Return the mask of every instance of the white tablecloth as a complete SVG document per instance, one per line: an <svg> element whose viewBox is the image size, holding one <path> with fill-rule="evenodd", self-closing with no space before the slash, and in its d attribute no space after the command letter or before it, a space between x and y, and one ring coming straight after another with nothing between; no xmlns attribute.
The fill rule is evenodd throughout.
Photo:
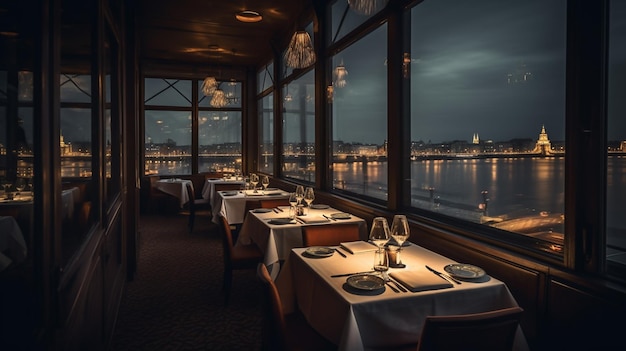
<svg viewBox="0 0 626 351"><path fill-rule="evenodd" d="M245 219L238 237L237 244L248 244L252 242L257 244L264 254L264 263L268 266L276 265L272 269L272 275L277 274L279 260L285 260L289 255L292 248L303 247L301 227L306 224L300 223L275 225L268 222L271 218L283 218L288 216L288 207L284 207L284 212L277 213L273 212L263 213L255 213L251 211L249 215ZM365 240L368 236L366 223L361 217L351 216L351 218L343 220L329 221L325 223L307 224L306 225L332 224L347 223L359 223L361 238ZM309 216L316 216L329 215L340 211L333 208L326 209L310 209Z"/></svg>
<svg viewBox="0 0 626 351"><path fill-rule="evenodd" d="M305 249L299 248L292 251L276 281L286 312L299 308L312 326L329 340L339 345L339 350L364 350L375 347L382 348L417 343L425 317L429 315L443 315L473 313L516 306L517 303L504 283L496 279L489 277L480 283L466 282L446 289L417 292L403 292L397 293L386 287L381 292L356 294L345 287L347 277L331 278L333 274L370 271L373 263L373 253L347 254L347 259L335 254L327 258L308 258L301 255ZM445 257L413 244L403 249L402 260L406 268L391 268L390 272L402 270L426 270L425 264L441 272L446 264L456 263ZM527 350L527 344L520 327L516 340L516 350Z"/></svg>
<svg viewBox="0 0 626 351"><path fill-rule="evenodd" d="M204 185L202 191L202 197L209 200L213 206L213 201L216 197L216 191L215 184L232 184L245 185L245 181L241 179L238 180L233 178L226 180L222 178L212 178L207 180ZM217 208L213 207L211 208Z"/></svg>
<svg viewBox="0 0 626 351"><path fill-rule="evenodd" d="M22 232L14 218L10 216L0 216L0 271L4 270L12 262L20 263L26 258L27 252L27 247Z"/></svg>
<svg viewBox="0 0 626 351"><path fill-rule="evenodd" d="M219 224L219 215L223 216L228 219L229 224L242 224L245 216L245 206L247 200L259 200L288 198L290 194L285 192L277 195L256 195L248 196L241 192L237 191L236 195L225 195L224 192L217 192L212 203L212 208L219 210L213 212L213 222ZM227 194L231 192L226 191Z"/></svg>
<svg viewBox="0 0 626 351"><path fill-rule="evenodd" d="M193 185L191 181L192 180L178 179L170 178L172 179L162 179L156 182L156 188L166 193L176 197L180 200L180 205L181 209L189 200L189 197L186 189L186 185L189 184Z"/></svg>

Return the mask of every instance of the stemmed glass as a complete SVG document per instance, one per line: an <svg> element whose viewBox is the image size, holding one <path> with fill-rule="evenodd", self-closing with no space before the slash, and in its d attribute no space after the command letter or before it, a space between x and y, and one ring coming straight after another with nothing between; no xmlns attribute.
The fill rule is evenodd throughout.
<svg viewBox="0 0 626 351"><path fill-rule="evenodd" d="M267 191L267 187L269 186L269 178L268 176L264 176L262 177L262 181L261 183L265 191L266 189Z"/></svg>
<svg viewBox="0 0 626 351"><path fill-rule="evenodd" d="M396 261L393 266L397 268L402 268L406 267L402 262L400 256L400 252L402 248L403 243L407 240L410 235L410 230L407 219L405 215L395 215L392 224L390 232L391 236L397 243L399 247L396 254Z"/></svg>
<svg viewBox="0 0 626 351"><path fill-rule="evenodd" d="M290 219L296 218L295 217L297 205L299 201L296 196L296 193L290 193L289 199L290 207L290 216L289 214Z"/></svg>
<svg viewBox="0 0 626 351"><path fill-rule="evenodd" d="M298 205L303 200L304 196L304 188L302 185L298 185L297 187L296 185L295 195L296 193L296 198L298 201Z"/></svg>
<svg viewBox="0 0 626 351"><path fill-rule="evenodd" d="M22 178L18 178L15 183L15 186L17 191L16 196L19 196L20 192L24 190L26 185L24 179Z"/></svg>
<svg viewBox="0 0 626 351"><path fill-rule="evenodd" d="M8 193L12 184L11 183L9 180L4 180L2 184L3 185L5 194L9 194Z"/></svg>
<svg viewBox="0 0 626 351"><path fill-rule="evenodd" d="M256 185L259 183L259 178L257 174L253 173L251 174L250 175L250 183L252 184L254 191L252 192L257 193Z"/></svg>
<svg viewBox="0 0 626 351"><path fill-rule="evenodd" d="M372 243L374 243L378 248L375 254L374 270L378 271L384 274L389 268L385 250L384 245L390 240L388 221L383 217L374 217L371 228L369 237Z"/></svg>
<svg viewBox="0 0 626 351"><path fill-rule="evenodd" d="M303 198L307 205L307 211L310 210L310 207L315 198L315 196L314 191L312 187L307 187L305 190L304 196Z"/></svg>

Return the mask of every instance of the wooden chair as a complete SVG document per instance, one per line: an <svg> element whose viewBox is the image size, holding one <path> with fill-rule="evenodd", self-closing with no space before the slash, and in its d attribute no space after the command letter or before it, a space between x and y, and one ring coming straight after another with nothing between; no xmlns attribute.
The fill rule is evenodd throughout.
<svg viewBox="0 0 626 351"><path fill-rule="evenodd" d="M229 301L232 282L232 275L234 270L256 269L257 263L261 262L263 258L263 254L255 244L235 246L230 225L225 217L220 216L220 221L222 225L222 231L221 229L224 265L223 283L224 303L227 305Z"/></svg>
<svg viewBox="0 0 626 351"><path fill-rule="evenodd" d="M268 199L260 200L260 207L265 208L274 208L280 206L290 206L289 199L287 198L278 198L274 199Z"/></svg>
<svg viewBox="0 0 626 351"><path fill-rule="evenodd" d="M356 241L360 239L359 225L356 223L347 223L343 224L332 224L318 225L302 226L302 239L304 247L313 246L334 246L338 245L342 242Z"/></svg>
<svg viewBox="0 0 626 351"><path fill-rule="evenodd" d="M171 196L163 192L156 187L156 183L160 180L160 176L156 175L146 177L148 178L146 193L146 209L148 213L156 213L164 210L164 206L165 208L171 200Z"/></svg>
<svg viewBox="0 0 626 351"><path fill-rule="evenodd" d="M313 329L299 312L285 315L278 290L267 269L263 263L259 263L257 267L257 276L261 282L262 286L262 315L263 319L262 344L262 350L267 351L308 350L324 351L327 350L336 350L338 347L327 340Z"/></svg>
<svg viewBox="0 0 626 351"><path fill-rule="evenodd" d="M417 348L418 351L430 351L435 350L454 351L458 350L469 351L475 350L484 351L499 351L512 350L514 341L523 311L521 307L514 307L504 309L479 313L459 315L437 316L427 316L422 330Z"/></svg>
<svg viewBox="0 0 626 351"><path fill-rule="evenodd" d="M188 223L189 233L192 233L195 221L196 213L201 210L210 210L211 207L208 199L200 198L196 198L194 188L192 183L187 183L186 188L189 199L188 203L186 204L189 214L189 219Z"/></svg>

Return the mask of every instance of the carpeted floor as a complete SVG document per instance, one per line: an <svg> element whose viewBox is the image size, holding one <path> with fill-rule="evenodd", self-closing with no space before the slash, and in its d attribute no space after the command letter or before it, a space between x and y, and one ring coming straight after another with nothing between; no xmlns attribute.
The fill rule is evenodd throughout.
<svg viewBox="0 0 626 351"><path fill-rule="evenodd" d="M260 287L254 271L235 271L233 279L233 290L228 307L224 305L221 290L223 267L222 247L217 226L211 223L207 216L198 215L193 235L187 232L187 216L178 215L142 215L140 222L140 234L138 270L135 280L127 283L123 296L116 326L110 347L110 351L127 350L260 350L261 328Z"/></svg>

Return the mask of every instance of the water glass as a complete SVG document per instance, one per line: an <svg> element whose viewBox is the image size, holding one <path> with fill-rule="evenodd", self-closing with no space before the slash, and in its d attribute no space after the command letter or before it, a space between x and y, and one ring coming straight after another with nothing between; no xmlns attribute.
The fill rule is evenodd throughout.
<svg viewBox="0 0 626 351"><path fill-rule="evenodd" d="M374 253L374 264L373 269L378 272L384 272L388 271L389 267L389 261L387 253L385 249L383 248L378 248Z"/></svg>

